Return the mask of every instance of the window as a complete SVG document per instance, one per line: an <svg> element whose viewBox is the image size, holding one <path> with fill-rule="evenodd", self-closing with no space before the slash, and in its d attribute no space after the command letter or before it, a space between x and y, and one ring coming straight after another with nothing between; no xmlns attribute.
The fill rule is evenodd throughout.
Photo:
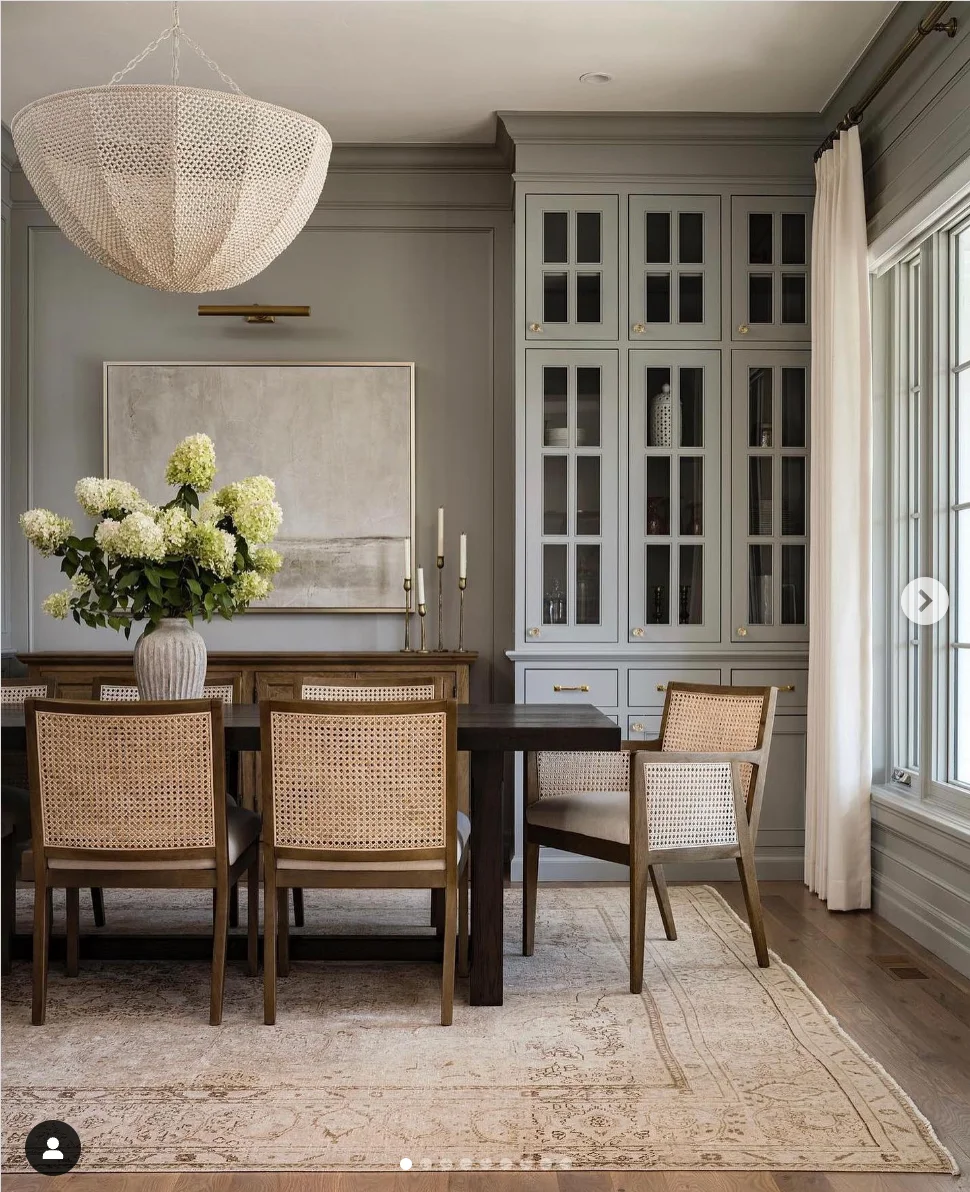
<svg viewBox="0 0 970 1192"><path fill-rule="evenodd" d="M970 206L964 205L949 221L919 242L887 273L876 279L875 285L885 287L887 342L875 344L874 361L883 360L888 377L887 560L887 685L888 753L885 778L915 797L970 816ZM918 627L902 615L898 597L907 583L918 576L934 576L949 590L950 611L937 625Z"/></svg>

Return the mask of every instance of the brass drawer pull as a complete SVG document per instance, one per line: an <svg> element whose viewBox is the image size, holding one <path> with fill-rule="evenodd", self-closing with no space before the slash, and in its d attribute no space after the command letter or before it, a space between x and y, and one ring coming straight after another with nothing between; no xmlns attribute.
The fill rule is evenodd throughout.
<svg viewBox="0 0 970 1192"><path fill-rule="evenodd" d="M743 335L749 334L749 325L741 323L738 328L738 332Z"/></svg>
<svg viewBox="0 0 970 1192"><path fill-rule="evenodd" d="M796 689L795 684L789 684L784 686L779 687L779 692L784 692L793 693Z"/></svg>
<svg viewBox="0 0 970 1192"><path fill-rule="evenodd" d="M540 636L540 628L533 627L528 629L528 636L532 637L536 637Z"/></svg>
<svg viewBox="0 0 970 1192"><path fill-rule="evenodd" d="M659 692L663 692L667 689L665 684L657 684L655 689Z"/></svg>
<svg viewBox="0 0 970 1192"><path fill-rule="evenodd" d="M532 333L540 333L542 330L542 326L538 323L534 322L529 324L529 331Z"/></svg>
<svg viewBox="0 0 970 1192"><path fill-rule="evenodd" d="M554 684L553 691L557 693L568 692L578 692L587 693L591 690L588 684L583 684L572 686L558 684Z"/></svg>
<svg viewBox="0 0 970 1192"><path fill-rule="evenodd" d="M631 635L634 637L640 638L644 636L644 629L641 627L636 627L631 629Z"/></svg>
<svg viewBox="0 0 970 1192"><path fill-rule="evenodd" d="M638 722L631 725L631 731L636 732L645 732L645 726L641 723Z"/></svg>
<svg viewBox="0 0 970 1192"><path fill-rule="evenodd" d="M645 325L642 323L637 323L633 325L632 329L635 334L641 335L645 333L646 329Z"/></svg>
<svg viewBox="0 0 970 1192"><path fill-rule="evenodd" d="M742 626L737 628L736 632L739 637L743 637L747 636L747 629Z"/></svg>

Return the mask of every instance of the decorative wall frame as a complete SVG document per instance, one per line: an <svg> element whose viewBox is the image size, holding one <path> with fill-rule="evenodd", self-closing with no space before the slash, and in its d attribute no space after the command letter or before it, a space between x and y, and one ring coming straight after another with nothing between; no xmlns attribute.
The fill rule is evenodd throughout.
<svg viewBox="0 0 970 1192"><path fill-rule="evenodd" d="M404 538L414 538L415 498L415 392L413 363L234 362L104 362L104 473L136 484L150 501L167 500L158 467L184 435L204 431L215 441L220 473L230 478L263 473L275 479L285 519L275 545L285 559L267 604L251 606L254 612L403 613Z"/></svg>

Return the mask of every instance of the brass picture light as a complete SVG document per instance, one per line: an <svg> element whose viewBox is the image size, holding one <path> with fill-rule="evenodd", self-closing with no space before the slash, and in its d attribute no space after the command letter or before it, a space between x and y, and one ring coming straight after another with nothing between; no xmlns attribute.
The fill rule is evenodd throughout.
<svg viewBox="0 0 970 1192"><path fill-rule="evenodd" d="M198 305L198 316L218 316L241 317L249 324L274 324L277 317L310 317L310 309L309 305L266 305L253 304L249 305Z"/></svg>

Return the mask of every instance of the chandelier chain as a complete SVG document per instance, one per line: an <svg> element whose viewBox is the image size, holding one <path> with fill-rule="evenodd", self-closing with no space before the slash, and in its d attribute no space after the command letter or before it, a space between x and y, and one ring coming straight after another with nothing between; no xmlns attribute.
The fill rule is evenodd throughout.
<svg viewBox="0 0 970 1192"><path fill-rule="evenodd" d="M112 76L109 85L117 84L138 65L158 49L161 44L169 38L173 38L172 55L172 80L174 85L178 85L180 70L180 59L181 41L186 42L210 69L214 71L227 86L237 94L243 94L241 89L230 76L225 73L213 59L208 56L199 43L181 28L177 0L173 4L173 23L135 57L129 61L123 69Z"/></svg>

